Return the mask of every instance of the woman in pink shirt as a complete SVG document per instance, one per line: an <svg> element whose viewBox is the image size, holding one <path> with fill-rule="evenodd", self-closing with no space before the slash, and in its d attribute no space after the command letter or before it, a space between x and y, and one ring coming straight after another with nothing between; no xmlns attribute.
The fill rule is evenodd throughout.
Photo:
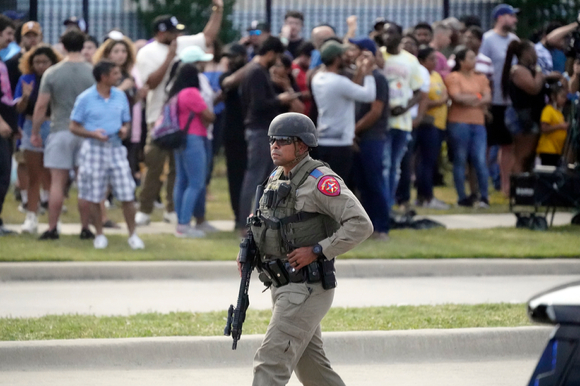
<svg viewBox="0 0 580 386"><path fill-rule="evenodd" d="M205 236L204 232L191 227L190 223L194 209L201 195L205 194L205 185L207 168L207 127L216 119L213 111L209 110L201 95L198 74L195 64L183 64L179 70L174 83L168 95L168 100L177 95L179 125L182 129L187 131L187 140L183 147L175 151L176 177L174 192L175 209L178 216L178 223L175 236L193 238Z"/></svg>

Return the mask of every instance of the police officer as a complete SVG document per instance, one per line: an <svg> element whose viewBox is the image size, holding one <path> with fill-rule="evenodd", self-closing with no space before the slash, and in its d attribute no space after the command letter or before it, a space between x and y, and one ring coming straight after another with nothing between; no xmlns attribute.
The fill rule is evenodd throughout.
<svg viewBox="0 0 580 386"><path fill-rule="evenodd" d="M273 314L263 342L254 359L254 386L286 385L294 370L303 385L345 385L331 367L322 346L320 322L332 305L336 283L334 275L334 258L350 250L370 236L374 229L367 214L355 196L346 186L342 179L323 163L309 157L309 151L318 145L316 127L307 116L295 113L286 113L275 118L269 127L270 149L273 162L277 167L267 180L259 208L260 225L251 225L260 257L258 268L261 280L270 287L273 303Z"/></svg>

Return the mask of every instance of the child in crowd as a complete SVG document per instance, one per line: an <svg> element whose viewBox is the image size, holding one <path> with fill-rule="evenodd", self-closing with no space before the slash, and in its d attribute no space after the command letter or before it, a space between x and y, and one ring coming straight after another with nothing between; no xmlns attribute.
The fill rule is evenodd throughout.
<svg viewBox="0 0 580 386"><path fill-rule="evenodd" d="M551 101L544 108L541 115L541 134L536 151L540 158L542 165L547 165L558 166L558 162L561 156L566 138L569 125L565 120L562 111L567 99L567 91L561 84L555 84L550 89L549 97Z"/></svg>

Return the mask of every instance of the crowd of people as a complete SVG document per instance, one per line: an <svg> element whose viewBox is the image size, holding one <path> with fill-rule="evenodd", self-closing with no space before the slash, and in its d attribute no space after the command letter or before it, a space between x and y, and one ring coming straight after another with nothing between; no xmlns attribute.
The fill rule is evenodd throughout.
<svg viewBox="0 0 580 386"><path fill-rule="evenodd" d="M224 46L218 39L223 15L223 0L214 0L211 16L203 31L193 35L171 14L155 18L152 39L133 41L117 28L100 39L87 35L82 20L72 17L63 22L65 30L57 46L43 43L42 26L34 21L15 21L0 15L0 213L9 185L13 154L18 166L18 188L25 219L21 229L25 233L37 233L39 215L48 210L49 229L39 237L43 240L59 239L59 218L72 181L77 181L82 239L92 239L96 249L108 246L102 228L118 226L106 216L112 196L122 203L131 249L144 248L134 229L150 222L153 209L161 204L161 188L166 185L164 221L176 224L176 237L202 237L215 230L206 220L206 196L216 154L224 147L231 204L237 229L244 231L256 188L274 169L270 156L269 124L281 113L294 112L309 116L317 127L319 143L312 156L327 163L359 197L374 226L374 238L388 240L394 207L407 211L413 206L447 210L450 205L434 196L434 186L442 182L441 167L447 157L452 166L458 206L489 208L488 183L509 197L510 174L531 171L535 163L558 165L568 128L563 112L580 88L580 59L569 47L569 37L578 27L578 21L566 26L550 22L533 43L515 35L518 10L503 3L492 10L493 28L485 33L477 16L452 17L433 23L422 22L406 28L387 18L377 18L369 33L358 37L357 17L349 16L347 36L336 36L334 26L322 22L310 32L310 41L303 37L304 14L288 10L280 33L273 33L266 22L252 21L244 38ZM170 103L176 105L179 125L187 133L182 147L171 151L153 142L150 135ZM417 186L416 200L411 203L411 187ZM0 234L9 233L0 220Z"/></svg>

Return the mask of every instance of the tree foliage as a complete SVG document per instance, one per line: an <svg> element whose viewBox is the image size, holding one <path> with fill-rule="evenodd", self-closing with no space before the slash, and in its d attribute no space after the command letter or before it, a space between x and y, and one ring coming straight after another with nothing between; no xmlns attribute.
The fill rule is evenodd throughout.
<svg viewBox="0 0 580 386"><path fill-rule="evenodd" d="M518 36L527 38L543 28L550 22L557 21L567 24L576 20L580 7L580 0L511 0L507 2L514 7L520 9L520 13L518 16Z"/></svg>
<svg viewBox="0 0 580 386"><path fill-rule="evenodd" d="M149 36L153 36L152 23L157 16L167 14L176 16L180 23L184 24L188 33L194 34L202 31L207 23L212 12L212 0L134 0L138 5L138 13ZM235 0L224 0L224 9L222 25L219 37L222 42L227 43L237 39L239 36L239 32L234 30L231 17Z"/></svg>

